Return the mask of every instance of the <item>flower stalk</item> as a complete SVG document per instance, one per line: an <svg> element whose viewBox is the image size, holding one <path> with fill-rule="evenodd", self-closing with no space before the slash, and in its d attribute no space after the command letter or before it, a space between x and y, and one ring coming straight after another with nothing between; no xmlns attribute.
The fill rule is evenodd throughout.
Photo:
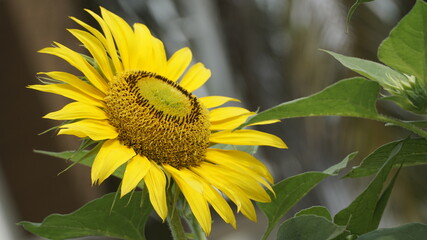
<svg viewBox="0 0 427 240"><path fill-rule="evenodd" d="M171 211L167 219L172 236L174 240L187 240L186 236L182 222L179 214L177 210L177 204L179 197L180 193L179 188L176 188L174 183L172 189L173 191L173 198L171 202L170 203L170 207ZM172 191L169 191L169 193L172 193Z"/></svg>

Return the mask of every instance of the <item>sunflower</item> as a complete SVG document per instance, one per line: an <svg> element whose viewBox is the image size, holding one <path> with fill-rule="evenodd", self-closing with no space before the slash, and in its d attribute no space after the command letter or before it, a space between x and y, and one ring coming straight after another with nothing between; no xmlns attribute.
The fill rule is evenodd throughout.
<svg viewBox="0 0 427 240"><path fill-rule="evenodd" d="M100 184L122 165L126 167L120 189L121 196L126 195L143 182L149 194L149 198L155 211L163 220L168 216L167 191L172 182L179 188L189 205L192 212L206 234L210 233L212 221L209 206L210 204L224 220L235 228L236 222L233 211L222 195L226 195L237 207L237 211L256 222L256 214L252 201L267 202L272 201L265 188L272 190L273 179L267 168L253 156L243 151L220 149L217 145L259 145L286 148L285 142L273 135L252 129L233 130L247 120L254 113L240 107L219 107L227 102L239 100L222 96L196 97L192 92L202 86L211 76L211 72L200 62L189 67L192 57L191 51L187 47L177 51L168 59L162 42L153 36L145 25L137 23L131 27L122 18L101 7L101 15L86 10L100 24L100 31L73 17L71 18L86 30L70 29L69 32L77 38L87 50L90 56L83 55L59 43L55 42L53 47L43 48L40 52L60 57L81 72L83 76L77 76L66 72L56 71L39 73L52 81L46 84L28 86L33 89L56 94L75 100L57 111L46 114L45 118L57 120L67 120L59 128L58 134L73 135L83 139L90 139L100 145L91 169L91 179L93 184Z"/></svg>

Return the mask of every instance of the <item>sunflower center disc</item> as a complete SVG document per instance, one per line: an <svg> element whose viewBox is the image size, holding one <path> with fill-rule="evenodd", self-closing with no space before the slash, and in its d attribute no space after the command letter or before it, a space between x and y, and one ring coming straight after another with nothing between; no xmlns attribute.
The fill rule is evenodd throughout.
<svg viewBox="0 0 427 240"><path fill-rule="evenodd" d="M134 149L136 153L144 156L160 164L168 164L176 168L180 168L198 165L205 157L210 135L208 115L207 109L199 102L197 98L174 82L153 73L141 71L133 71L115 77L109 84L109 91L105 97L106 111L109 117L109 122L117 129L121 143Z"/></svg>

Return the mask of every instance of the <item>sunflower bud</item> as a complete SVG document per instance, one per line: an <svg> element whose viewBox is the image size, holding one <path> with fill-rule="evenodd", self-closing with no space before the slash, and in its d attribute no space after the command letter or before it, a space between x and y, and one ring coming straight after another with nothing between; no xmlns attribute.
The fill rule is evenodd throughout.
<svg viewBox="0 0 427 240"><path fill-rule="evenodd" d="M391 76L392 75L387 74L387 79L382 84L383 88L389 92L392 95L385 97L385 99L394 101L406 110L411 111L418 114L427 114L427 84L423 81L419 79L412 75L403 74Z"/></svg>

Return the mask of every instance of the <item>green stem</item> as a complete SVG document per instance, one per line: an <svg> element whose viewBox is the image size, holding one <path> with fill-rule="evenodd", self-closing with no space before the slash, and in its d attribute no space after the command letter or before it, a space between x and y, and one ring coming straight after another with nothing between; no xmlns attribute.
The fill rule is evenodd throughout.
<svg viewBox="0 0 427 240"><path fill-rule="evenodd" d="M172 204L171 202L170 206L169 206L171 211L170 214L167 219L169 226L170 229L174 240L185 240L187 239L185 233L182 223L181 219L176 208L176 204L178 200L180 191L179 192L179 188L175 188Z"/></svg>
<svg viewBox="0 0 427 240"><path fill-rule="evenodd" d="M196 219L195 218L193 214L187 214L185 217L185 219L189 225L194 235L194 239L201 240L207 240L206 236L200 225Z"/></svg>
<svg viewBox="0 0 427 240"><path fill-rule="evenodd" d="M408 130L426 139L427 139L427 132L420 128L419 128L412 124L401 121L388 117L381 115L379 115L376 119L384 122L389 123L392 125L399 126Z"/></svg>
<svg viewBox="0 0 427 240"><path fill-rule="evenodd" d="M262 240L267 240L268 237L272 231L274 226L276 225L270 225L269 223L268 227L264 233L262 237Z"/></svg>

